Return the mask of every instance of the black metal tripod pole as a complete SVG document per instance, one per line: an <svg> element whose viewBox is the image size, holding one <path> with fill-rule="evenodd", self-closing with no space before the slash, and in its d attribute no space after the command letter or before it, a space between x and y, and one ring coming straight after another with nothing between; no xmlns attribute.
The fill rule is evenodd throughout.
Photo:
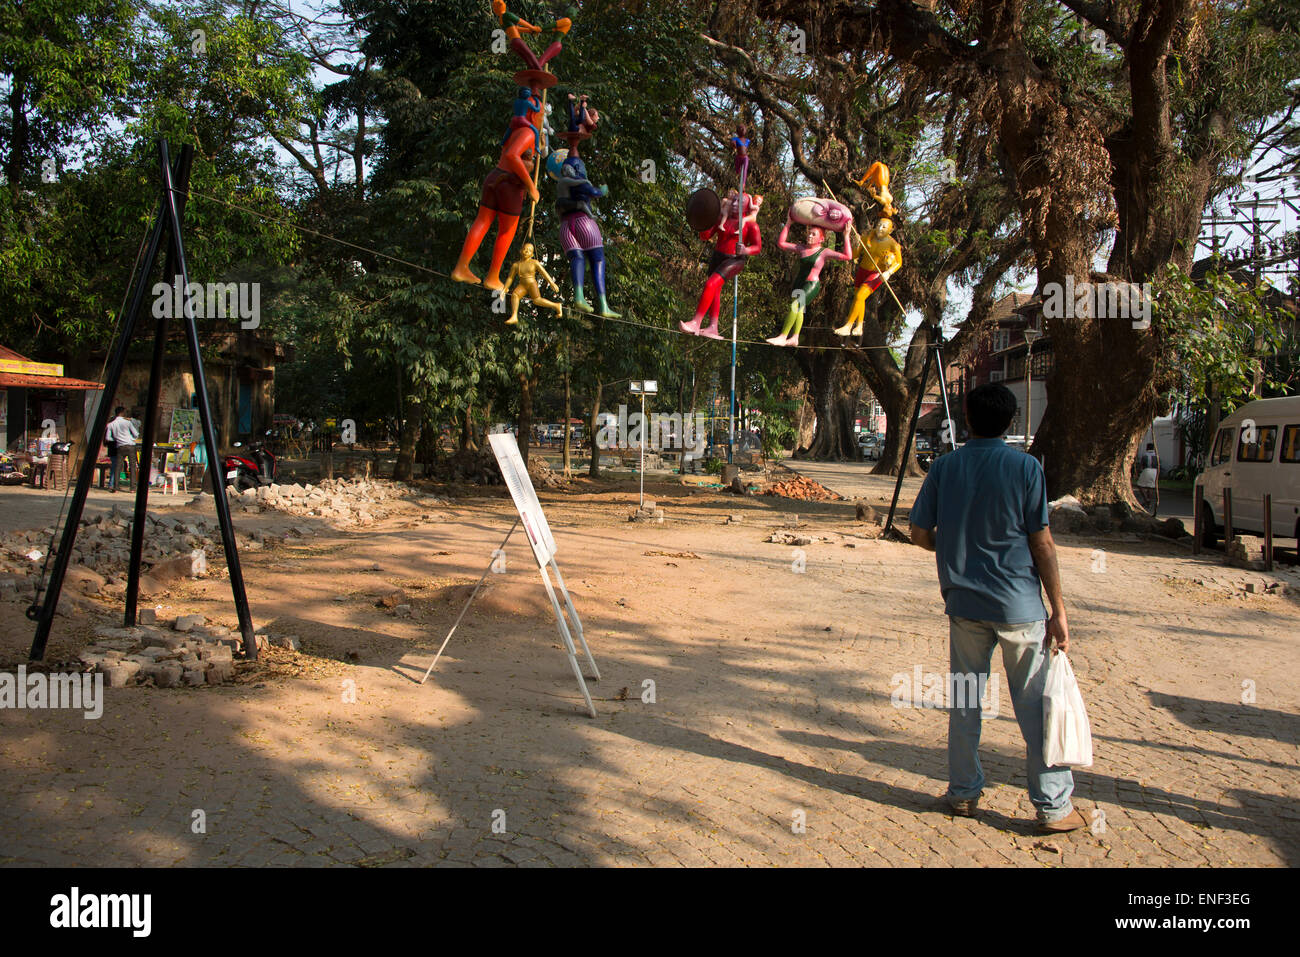
<svg viewBox="0 0 1300 957"><path fill-rule="evenodd" d="M164 230L166 203L161 200L145 258L135 279L123 321L122 330L109 364L103 391L94 419L85 436L85 448L71 502L42 605L33 604L27 611L27 616L38 622L29 657L33 662L43 659L63 583L88 493L92 485L98 450L103 441L109 414L125 362L134 327L157 256Z"/></svg>
<svg viewBox="0 0 1300 957"><path fill-rule="evenodd" d="M183 322L189 348L192 374L194 378L199 415L203 433L219 524L233 597L243 640L244 656L250 659L257 659L257 647L236 545L226 492L224 472L212 420L198 334L194 316L189 308L183 308ZM183 291L188 288L189 279L175 189L165 140L160 140L159 146L164 182L164 200L172 227L173 247ZM187 305L189 297L182 297Z"/></svg>
<svg viewBox="0 0 1300 957"><path fill-rule="evenodd" d="M154 439L156 435L167 331L167 310L161 308L156 318L154 346L146 406L139 449L140 467L137 471L136 501L134 510L124 614L124 627L136 625L139 583L149 495ZM193 157L193 146L185 145L172 173L182 197L178 204L178 224L182 219ZM174 222L170 230L171 240L165 258L164 275L172 284L175 280L176 238L180 231ZM183 302L185 291L182 287L180 291Z"/></svg>
<svg viewBox="0 0 1300 957"><path fill-rule="evenodd" d="M927 385L932 358L931 351L933 344L927 344L921 377L919 383L917 400L911 418L907 438L904 448L886 524L881 537L888 537L895 532L893 524L907 465L911 454L921 407Z"/></svg>

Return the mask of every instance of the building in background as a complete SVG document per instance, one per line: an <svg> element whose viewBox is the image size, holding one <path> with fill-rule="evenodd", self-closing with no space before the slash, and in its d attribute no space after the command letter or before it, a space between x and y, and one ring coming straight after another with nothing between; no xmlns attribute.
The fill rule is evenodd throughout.
<svg viewBox="0 0 1300 957"><path fill-rule="evenodd" d="M73 441L73 458L82 456L87 416L103 387L97 382L65 375L63 364L34 361L0 344L0 450L36 453L38 444L44 441L47 446L55 441Z"/></svg>

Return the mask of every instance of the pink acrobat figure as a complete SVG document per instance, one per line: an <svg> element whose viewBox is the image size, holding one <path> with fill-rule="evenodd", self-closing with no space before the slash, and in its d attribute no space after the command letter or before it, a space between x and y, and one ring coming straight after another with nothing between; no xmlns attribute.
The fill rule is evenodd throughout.
<svg viewBox="0 0 1300 957"><path fill-rule="evenodd" d="M779 334L766 340L770 344L780 346L797 346L807 306L821 289L820 274L827 260L849 261L854 257L847 236L852 220L839 215L813 217L803 216L804 220L813 219L807 226L806 242L801 244L788 241L790 226L800 222L800 210L797 204L792 206L777 241L778 247L785 251L796 253L800 258L800 266L792 289L790 310L783 328ZM827 222L841 223L839 249L831 249L824 246L826 232L821 224Z"/></svg>
<svg viewBox="0 0 1300 957"><path fill-rule="evenodd" d="M743 220L741 210L741 196L732 189L723 205L722 217L719 223L700 233L701 239L707 242L717 237L717 243L709 265L709 274L692 321L679 323L679 328L684 332L715 339L723 338L718 332L721 290L725 281L739 274L747 263L747 257L761 253L761 232L756 220L764 197L744 193L743 198ZM710 320L707 328L700 328L706 314Z"/></svg>

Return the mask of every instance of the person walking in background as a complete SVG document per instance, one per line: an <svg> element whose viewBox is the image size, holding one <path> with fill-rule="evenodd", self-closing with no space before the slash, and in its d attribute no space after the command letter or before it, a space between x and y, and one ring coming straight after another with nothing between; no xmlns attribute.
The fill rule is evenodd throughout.
<svg viewBox="0 0 1300 957"><path fill-rule="evenodd" d="M1072 806L1073 779L1070 767L1048 767L1044 760L1043 699L1050 655L1069 650L1069 634L1054 543L1049 526L1045 478L1039 461L1006 445L1003 437L1018 409L1014 395L1003 385L991 383L972 390L966 399L966 417L972 438L960 448L934 461L910 512L912 542L935 553L940 586L950 624L950 701L948 745L949 781L945 802L955 815L974 817L985 780L978 755L981 732L981 705L959 691L986 688L994 646L1001 647L1013 708L1026 745L1028 789L1041 832L1066 832L1086 826L1086 819ZM1050 619L1041 596L1045 586L1051 609Z"/></svg>
<svg viewBox="0 0 1300 957"><path fill-rule="evenodd" d="M1136 496L1140 505L1154 517L1158 509L1159 493L1159 459L1153 443L1147 443L1145 451L1137 457L1136 466L1138 473L1136 485Z"/></svg>
<svg viewBox="0 0 1300 957"><path fill-rule="evenodd" d="M137 480L136 471L135 448L140 433L131 420L124 416L125 408L120 406L115 409L114 417L108 424L105 438L110 447L112 464L112 479L109 490L117 493L119 477L124 462L127 468L131 488Z"/></svg>

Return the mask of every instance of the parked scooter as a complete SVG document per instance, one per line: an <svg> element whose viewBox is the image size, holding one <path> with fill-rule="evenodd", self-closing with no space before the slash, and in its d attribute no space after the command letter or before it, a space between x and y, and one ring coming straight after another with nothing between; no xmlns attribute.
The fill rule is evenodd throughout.
<svg viewBox="0 0 1300 957"><path fill-rule="evenodd" d="M235 442L232 447L234 451L223 457L223 470L225 474L225 484L233 487L240 492L272 484L276 476L276 457L260 442L251 443L245 450L242 442ZM264 440L269 442L273 435L273 430L267 430L264 434Z"/></svg>

